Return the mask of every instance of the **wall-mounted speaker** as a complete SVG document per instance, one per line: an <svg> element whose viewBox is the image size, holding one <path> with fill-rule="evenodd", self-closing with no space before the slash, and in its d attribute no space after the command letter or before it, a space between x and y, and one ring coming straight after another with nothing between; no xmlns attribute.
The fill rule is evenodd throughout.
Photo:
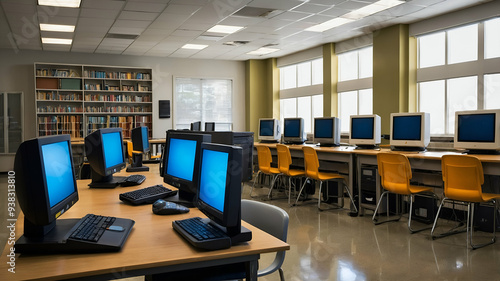
<svg viewBox="0 0 500 281"><path fill-rule="evenodd" d="M159 118L170 118L170 100L159 100Z"/></svg>

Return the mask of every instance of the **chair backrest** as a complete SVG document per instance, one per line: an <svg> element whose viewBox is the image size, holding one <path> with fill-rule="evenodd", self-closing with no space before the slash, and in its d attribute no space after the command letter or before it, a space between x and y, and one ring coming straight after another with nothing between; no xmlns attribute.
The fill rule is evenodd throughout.
<svg viewBox="0 0 500 281"><path fill-rule="evenodd" d="M262 230L285 242L287 241L289 217L287 213L282 209L273 205L257 201L242 199L241 204L241 218L245 221ZM275 259L269 267L258 270L258 276L261 276L269 274L281 268L285 257L285 251L277 252Z"/></svg>
<svg viewBox="0 0 500 281"><path fill-rule="evenodd" d="M412 177L412 173L408 158L404 154L386 152L382 152L377 154L378 172L381 178L381 183L384 188L394 193L403 194L410 194L410 180Z"/></svg>
<svg viewBox="0 0 500 281"><path fill-rule="evenodd" d="M270 151L269 147L265 146L256 146L258 155L258 161L259 169L263 172L269 172L271 167L272 159L271 151Z"/></svg>
<svg viewBox="0 0 500 281"><path fill-rule="evenodd" d="M318 178L319 166L319 162L316 151L313 147L305 146L302 149L304 153L304 162L306 174L307 177L314 178L314 179Z"/></svg>
<svg viewBox="0 0 500 281"><path fill-rule="evenodd" d="M127 145L127 157L129 161L130 165L132 163L133 151L133 145L132 141L126 141Z"/></svg>
<svg viewBox="0 0 500 281"><path fill-rule="evenodd" d="M289 167L292 163L291 154L289 150L288 146L281 144L277 144L276 146L278 158L278 168L280 172L285 174L288 175Z"/></svg>
<svg viewBox="0 0 500 281"><path fill-rule="evenodd" d="M444 155L441 160L442 170L442 175L444 183L444 192L445 196L451 199L464 201L477 202L482 202L482 191L481 186L484 182L484 177L482 165L479 159L473 156L467 155Z"/></svg>

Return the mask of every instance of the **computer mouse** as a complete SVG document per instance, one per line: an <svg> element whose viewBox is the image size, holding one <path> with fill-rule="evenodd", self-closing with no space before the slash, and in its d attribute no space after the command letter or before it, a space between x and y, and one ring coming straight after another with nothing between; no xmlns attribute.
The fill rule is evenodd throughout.
<svg viewBox="0 0 500 281"><path fill-rule="evenodd" d="M152 208L153 213L159 215L163 215L180 214L189 212L189 208L186 207L175 203L166 201L162 199L159 199L153 203Z"/></svg>

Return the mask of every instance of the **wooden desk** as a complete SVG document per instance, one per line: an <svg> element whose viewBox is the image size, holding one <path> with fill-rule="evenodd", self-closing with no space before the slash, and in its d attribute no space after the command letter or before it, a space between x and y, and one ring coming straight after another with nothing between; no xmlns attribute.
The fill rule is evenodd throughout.
<svg viewBox="0 0 500 281"><path fill-rule="evenodd" d="M119 193L130 191L163 182L158 173L148 172L146 181L142 185L133 187L118 187L114 189L88 189L89 180L78 180L78 187L80 199L62 218L79 218L89 213L128 218L135 220L135 225L121 252L114 253L47 255L28 256L17 254L15 260L15 273L9 272L8 257L10 245L6 245L0 260L0 280L54 280L91 277L99 280L121 278L196 268L201 268L209 266L245 262L247 266L247 279L256 280L257 264L261 253L289 250L289 245L274 237L244 222L241 224L252 230L253 238L247 243L234 246L229 249L214 251L206 251L198 250L193 247L173 230L172 221L196 216L205 217L198 209L192 209L188 214L165 216L153 215L151 204L139 206L124 205L119 199ZM20 215L16 224L16 237L21 236L23 229L23 216Z"/></svg>
<svg viewBox="0 0 500 281"><path fill-rule="evenodd" d="M425 152L401 152L408 157L415 178L415 172L428 173L426 180L430 180L430 184L434 186L442 186L441 167L441 156L449 154L460 154L459 152L445 151L427 151ZM360 211L362 215L365 208L372 209L374 210L381 194L382 189L380 186L379 174L376 174L377 180L376 197L374 204L362 204L362 189L361 185L362 169L363 165L377 165L377 159L376 155L381 152L388 152L392 150L388 149L382 149L380 150L355 150L356 166L356 171L358 187L358 193L360 196ZM484 174L498 176L500 175L500 155L474 155L482 162ZM483 191L491 193L500 193L500 190L498 186L483 186Z"/></svg>

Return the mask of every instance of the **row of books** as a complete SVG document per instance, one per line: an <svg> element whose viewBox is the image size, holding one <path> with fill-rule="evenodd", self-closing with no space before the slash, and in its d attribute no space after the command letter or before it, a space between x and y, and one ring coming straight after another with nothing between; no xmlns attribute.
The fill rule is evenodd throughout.
<svg viewBox="0 0 500 281"><path fill-rule="evenodd" d="M140 85L122 85L120 89L120 86L115 86L107 84L102 85L100 84L93 84L87 83L83 86L85 90L94 90L115 91L151 91L151 87L150 86Z"/></svg>
<svg viewBox="0 0 500 281"><path fill-rule="evenodd" d="M55 106L51 105L46 105L48 106L38 106L37 108L37 112L40 113L79 113L83 112L83 107L81 106L60 105Z"/></svg>
<svg viewBox="0 0 500 281"><path fill-rule="evenodd" d="M84 77L87 78L111 79L134 79L147 80L151 80L151 74L149 73L137 72L112 72L96 70L84 70Z"/></svg>
<svg viewBox="0 0 500 281"><path fill-rule="evenodd" d="M82 116L44 116L42 117L38 117L38 128L39 136L43 136L65 134L70 134L72 138L83 138L82 125Z"/></svg>
<svg viewBox="0 0 500 281"><path fill-rule="evenodd" d="M151 107L149 106L131 106L126 105L122 106L86 106L85 108L85 112L90 113L99 113L103 112L108 113L133 113L137 112L142 113L151 113L152 111Z"/></svg>
<svg viewBox="0 0 500 281"><path fill-rule="evenodd" d="M41 100L62 101L81 101L82 99L82 94L80 93L61 93L54 91L37 91L37 100Z"/></svg>
<svg viewBox="0 0 500 281"><path fill-rule="evenodd" d="M100 101L121 102L151 102L151 96L143 96L121 95L108 94L104 95L98 94L94 94L92 95L86 95L85 97L85 101Z"/></svg>
<svg viewBox="0 0 500 281"><path fill-rule="evenodd" d="M56 69L42 68L40 69L36 69L36 76L58 77L80 77L80 76L75 70L71 69Z"/></svg>
<svg viewBox="0 0 500 281"><path fill-rule="evenodd" d="M123 138L131 138L131 129L140 126L148 126L151 132L151 116L124 116L126 117L118 116L112 116L104 117L98 116L100 117L89 117L88 120L87 131L87 135L98 129L103 128L108 128L118 127L123 129ZM145 121L149 120L149 122Z"/></svg>

